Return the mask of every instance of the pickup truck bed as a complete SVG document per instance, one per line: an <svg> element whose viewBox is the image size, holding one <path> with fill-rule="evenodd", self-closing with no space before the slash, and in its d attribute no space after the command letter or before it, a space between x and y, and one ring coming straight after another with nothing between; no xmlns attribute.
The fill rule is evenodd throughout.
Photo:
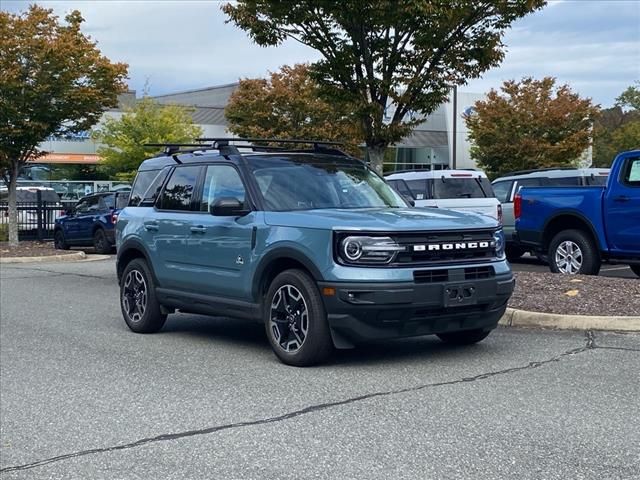
<svg viewBox="0 0 640 480"><path fill-rule="evenodd" d="M548 187L523 188L516 197L514 208L516 215L516 234L518 241L538 252L548 254L551 271L574 274L597 274L602 262L627 263L640 275L640 150L620 153L614 161L607 185L603 187Z"/></svg>

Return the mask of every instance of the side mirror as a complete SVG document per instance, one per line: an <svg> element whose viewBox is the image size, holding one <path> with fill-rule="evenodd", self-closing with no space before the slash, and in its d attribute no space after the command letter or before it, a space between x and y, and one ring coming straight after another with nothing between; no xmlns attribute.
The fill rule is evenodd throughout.
<svg viewBox="0 0 640 480"><path fill-rule="evenodd" d="M64 214L67 216L69 216L73 215L73 210L72 208L68 208L64 210Z"/></svg>
<svg viewBox="0 0 640 480"><path fill-rule="evenodd" d="M212 203L210 204L209 209L210 214L216 216L243 216L249 213L249 210L245 209L243 204L238 199L231 197L222 197L217 199Z"/></svg>

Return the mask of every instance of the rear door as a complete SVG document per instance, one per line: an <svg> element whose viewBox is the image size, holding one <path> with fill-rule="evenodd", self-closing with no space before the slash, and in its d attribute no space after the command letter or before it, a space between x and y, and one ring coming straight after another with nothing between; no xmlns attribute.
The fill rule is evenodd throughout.
<svg viewBox="0 0 640 480"><path fill-rule="evenodd" d="M611 186L606 192L604 202L604 217L607 237L612 251L619 255L639 256L640 252L640 158L627 158L620 171L619 179L611 182Z"/></svg>
<svg viewBox="0 0 640 480"><path fill-rule="evenodd" d="M156 268L155 272L160 284L169 288L191 290L198 284L197 273L197 265L198 259L188 250L194 246L190 241L193 217L200 215L196 208L195 197L202 166L186 165L180 165L174 169L157 201L156 206L144 219L144 229L148 232L147 245L154 249L157 260L154 264Z"/></svg>

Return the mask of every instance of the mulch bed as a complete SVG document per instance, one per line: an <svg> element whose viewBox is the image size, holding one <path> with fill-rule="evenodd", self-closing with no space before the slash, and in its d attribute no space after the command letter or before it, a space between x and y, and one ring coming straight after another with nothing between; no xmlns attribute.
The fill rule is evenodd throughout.
<svg viewBox="0 0 640 480"><path fill-rule="evenodd" d="M0 242L0 257L30 257L43 256L58 255L68 253L75 253L73 252L68 252L61 250L56 250L52 242L24 241L20 241L18 247L9 247L8 242L2 241L4 242Z"/></svg>
<svg viewBox="0 0 640 480"><path fill-rule="evenodd" d="M627 279L598 276L591 276L579 275L573 276L549 273L517 272L515 292L509 302L509 307L530 311L561 314L570 314L604 316L640 316L640 279Z"/></svg>

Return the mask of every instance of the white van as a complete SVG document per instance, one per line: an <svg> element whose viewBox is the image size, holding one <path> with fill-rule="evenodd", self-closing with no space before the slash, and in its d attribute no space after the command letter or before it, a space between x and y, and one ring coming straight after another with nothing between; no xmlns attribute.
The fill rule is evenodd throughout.
<svg viewBox="0 0 640 480"><path fill-rule="evenodd" d="M484 172L472 170L436 170L432 171L408 171L398 172L385 176L386 181L398 192L406 197L413 199L416 207L434 207L478 213L494 217L500 221L502 220L502 209L500 203L495 197L490 181Z"/></svg>

